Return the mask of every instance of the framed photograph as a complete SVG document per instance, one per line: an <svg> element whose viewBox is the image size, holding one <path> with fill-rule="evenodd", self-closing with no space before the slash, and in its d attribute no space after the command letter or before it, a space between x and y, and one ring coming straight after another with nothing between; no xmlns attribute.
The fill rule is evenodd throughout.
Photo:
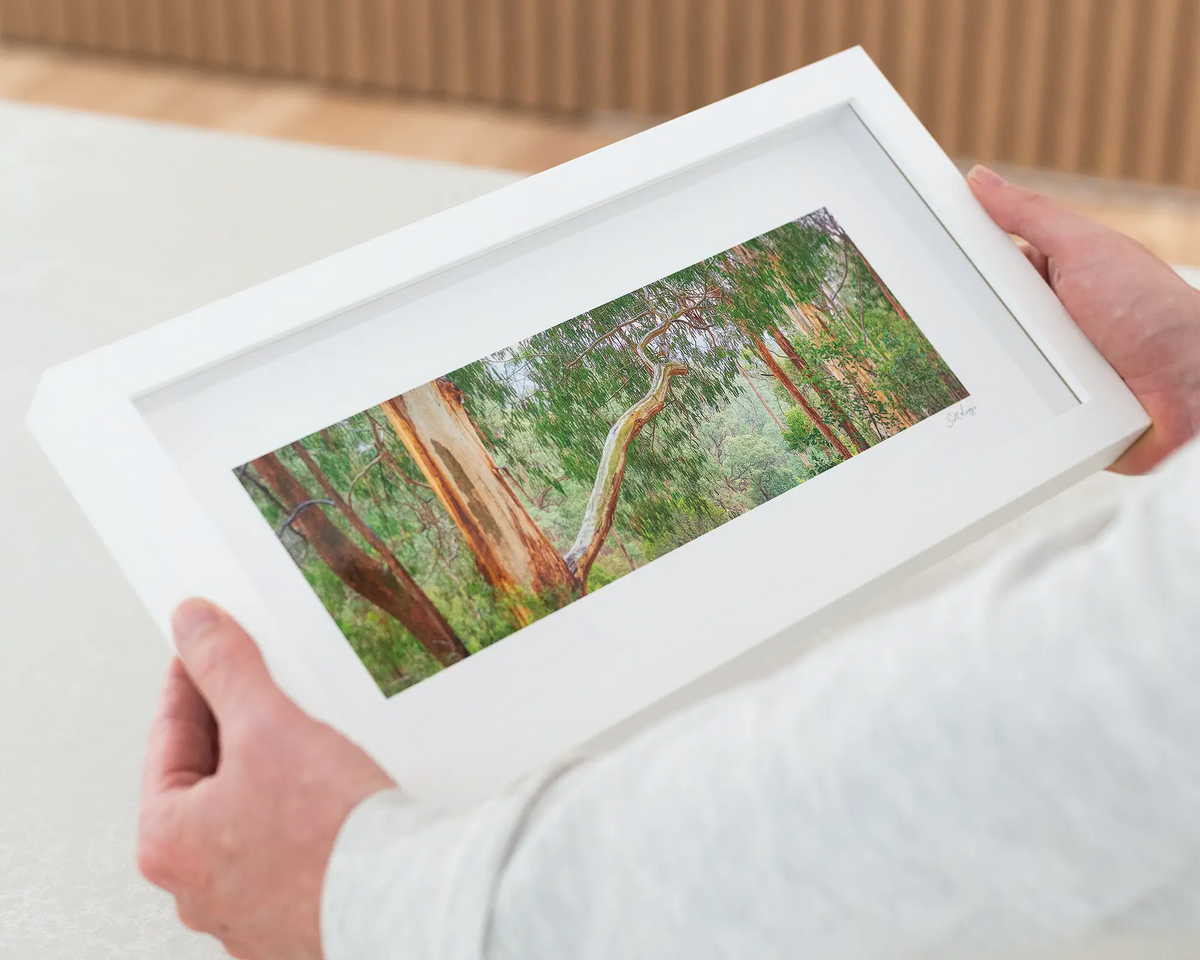
<svg viewBox="0 0 1200 960"><path fill-rule="evenodd" d="M256 637L276 678L307 709L362 743L414 794L439 800L475 797L616 730L629 730L688 688L768 650L785 651L880 590L1116 457L1150 421L1010 240L984 214L956 169L862 51L856 48L48 371L30 413L30 425L163 630L180 599L202 594L226 606Z"/></svg>

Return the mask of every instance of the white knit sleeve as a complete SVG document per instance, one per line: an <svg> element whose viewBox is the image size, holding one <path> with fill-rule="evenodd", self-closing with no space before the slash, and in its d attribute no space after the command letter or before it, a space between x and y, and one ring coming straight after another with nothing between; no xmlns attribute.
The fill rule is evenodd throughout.
<svg viewBox="0 0 1200 960"><path fill-rule="evenodd" d="M950 591L854 631L764 681L726 694L661 725L618 751L474 808L453 814L419 808L396 795L380 795L361 806L342 830L327 877L323 918L328 960L384 958L731 958L788 957L845 958L1015 956L1083 943L1150 898L1200 873L1200 446L1193 444L1119 511L1098 515L1012 550ZM1160 910L1153 934L1170 940L1200 935L1196 910Z"/></svg>

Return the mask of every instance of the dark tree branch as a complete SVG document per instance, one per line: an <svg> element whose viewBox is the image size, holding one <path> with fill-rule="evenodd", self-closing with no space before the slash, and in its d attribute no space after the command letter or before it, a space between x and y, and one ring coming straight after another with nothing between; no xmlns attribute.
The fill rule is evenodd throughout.
<svg viewBox="0 0 1200 960"><path fill-rule="evenodd" d="M277 536L281 538L286 530L290 527L300 513L307 507L318 504L337 506L331 499L311 499L298 504L292 511L277 532Z"/></svg>
<svg viewBox="0 0 1200 960"><path fill-rule="evenodd" d="M250 482L282 512L287 514L287 508L284 503L277 498L272 490L257 477L254 473L249 470L250 464L247 463L238 468L237 475L240 480Z"/></svg>
<svg viewBox="0 0 1200 960"><path fill-rule="evenodd" d="M382 455L377 453L377 456L373 459L356 474L349 485L346 498L349 504L353 509L353 495L355 487L365 476L370 469L381 462Z"/></svg>

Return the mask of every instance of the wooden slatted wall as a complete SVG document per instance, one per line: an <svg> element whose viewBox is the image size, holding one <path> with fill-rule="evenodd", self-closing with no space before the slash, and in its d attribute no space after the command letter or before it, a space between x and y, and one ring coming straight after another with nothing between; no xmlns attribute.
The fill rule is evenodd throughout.
<svg viewBox="0 0 1200 960"><path fill-rule="evenodd" d="M863 44L950 154L1200 188L1200 2L1196 0L0 0L0 34L13 38L342 84L568 111L615 110L664 115L679 113L859 42Z"/></svg>

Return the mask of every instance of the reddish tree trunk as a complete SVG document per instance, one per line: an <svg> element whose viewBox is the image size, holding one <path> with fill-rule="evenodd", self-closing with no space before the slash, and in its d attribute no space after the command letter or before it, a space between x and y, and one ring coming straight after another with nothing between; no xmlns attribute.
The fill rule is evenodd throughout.
<svg viewBox="0 0 1200 960"><path fill-rule="evenodd" d="M743 378L745 379L751 390L757 398L762 406L779 428L781 432L785 432L785 427L779 417L769 405L740 363L736 363L736 367Z"/></svg>
<svg viewBox="0 0 1200 960"><path fill-rule="evenodd" d="M452 382L443 377L383 403L382 408L391 425L464 536L483 578L507 599L513 616L523 626L537 618L536 608L530 603L534 598L560 605L569 602L578 586L566 563L517 497L487 449L462 404L461 394Z"/></svg>
<svg viewBox="0 0 1200 960"><path fill-rule="evenodd" d="M874 363L866 357L861 363L851 363L848 370L829 360L831 372L839 379L851 383L866 402L878 426L879 408L885 410L904 427L917 423L917 417L895 398L889 396L879 388L874 371ZM817 306L810 304L798 304L798 310L809 324L817 323L824 335L828 335L828 326ZM898 431L886 425L882 428L891 436ZM875 398L874 403L870 399L871 395Z"/></svg>
<svg viewBox="0 0 1200 960"><path fill-rule="evenodd" d="M958 402L967 398L969 394L961 382L948 368L945 363L936 352L931 349L928 355L929 361L936 366L940 378L949 391L954 401Z"/></svg>
<svg viewBox="0 0 1200 960"><path fill-rule="evenodd" d="M842 238L849 245L866 269L897 315L907 322L912 323L911 318L869 262L849 237L843 232ZM947 371L944 362L934 354L930 358L937 366L940 378L956 401L963 400L969 395L957 377Z"/></svg>
<svg viewBox="0 0 1200 960"><path fill-rule="evenodd" d="M895 298L890 289L882 280L871 264L844 230L839 227L837 232L843 242L853 251L853 255L864 265L873 280L898 316L906 321L911 322L911 318Z"/></svg>
<svg viewBox="0 0 1200 960"><path fill-rule="evenodd" d="M314 504L300 511L290 525L303 536L317 554L348 587L399 621L444 666L468 656L467 651L452 629L421 589L401 567L402 577L397 577L391 564L376 562L338 529L325 515L319 505ZM310 498L303 485L272 452L253 461L256 471L277 495L288 511L294 511Z"/></svg>
<svg viewBox="0 0 1200 960"><path fill-rule="evenodd" d="M813 387L821 398L834 411L843 430L860 453L869 448L870 444L865 440L825 385L815 377L810 381ZM803 375L811 369L804 359L800 357L794 346L781 330L773 326L768 331L798 371Z"/></svg>
<svg viewBox="0 0 1200 960"><path fill-rule="evenodd" d="M848 459L853 455L824 420L819 413L808 401L795 383L785 373L760 337L752 333L743 322L742 328L770 371L775 376L822 434L843 459Z"/></svg>

